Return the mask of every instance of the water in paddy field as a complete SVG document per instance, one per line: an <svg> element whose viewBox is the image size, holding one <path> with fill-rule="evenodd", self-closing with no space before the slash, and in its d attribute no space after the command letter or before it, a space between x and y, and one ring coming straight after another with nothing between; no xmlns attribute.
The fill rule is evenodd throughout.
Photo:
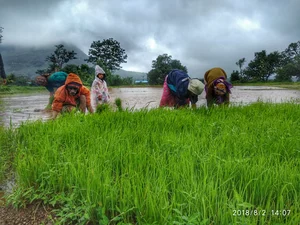
<svg viewBox="0 0 300 225"><path fill-rule="evenodd" d="M43 110L48 103L49 93L35 93L33 94L21 94L0 96L2 103L0 106L0 125L3 125L7 127L16 127L24 121L31 120L48 120L51 116L51 112ZM248 104L259 100L265 102L274 102L278 103L296 100L295 101L300 102L300 90L290 90L272 87L242 86L237 86L232 89L231 99L231 103L236 104ZM111 88L110 93L112 104L116 98L121 98L123 108L136 109L148 108L149 109L158 107L162 93L162 87L138 87L136 88ZM199 97L199 101L197 102L197 106L206 105L205 92L203 92Z"/></svg>

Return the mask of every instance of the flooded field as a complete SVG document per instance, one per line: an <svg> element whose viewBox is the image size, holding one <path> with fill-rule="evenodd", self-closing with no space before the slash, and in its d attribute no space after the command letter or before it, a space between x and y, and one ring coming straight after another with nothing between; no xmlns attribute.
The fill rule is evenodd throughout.
<svg viewBox="0 0 300 225"><path fill-rule="evenodd" d="M10 126L15 127L24 121L31 120L46 120L50 118L52 112L47 112L43 111L48 102L49 94L46 92L42 94L40 93L30 94L12 95L0 96L2 102L2 106L0 106L0 124L8 127ZM247 104L258 101L258 100L266 102L277 102L275 103L297 100L299 103L300 97L300 91L272 87L242 86L232 88L231 103L238 104ZM162 93L162 88L148 87L142 87L138 88L111 88L110 93L112 103L117 98L121 99L124 108L135 109L150 108L154 108L158 107ZM206 104L204 91L199 97L198 106L204 105Z"/></svg>

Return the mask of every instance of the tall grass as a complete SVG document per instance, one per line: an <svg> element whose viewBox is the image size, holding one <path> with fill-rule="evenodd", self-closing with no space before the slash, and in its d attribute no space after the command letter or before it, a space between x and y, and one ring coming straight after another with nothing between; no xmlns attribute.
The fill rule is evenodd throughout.
<svg viewBox="0 0 300 225"><path fill-rule="evenodd" d="M86 115L67 115L45 123L40 121L25 123L17 130L17 154L15 162L18 176L18 188L26 193L30 193L29 200L40 198L47 202L61 207L60 216L68 215L69 220L101 222L101 224L131 223L146 224L292 224L298 224L300 220L300 159L300 105L291 103L279 104L258 103L246 106L206 109L207 108L174 110L154 109L149 111L143 110L135 112L127 111L114 112L104 111L100 114ZM288 216L277 216L273 210L290 210ZM80 210L75 219L74 215L76 208Z"/></svg>
<svg viewBox="0 0 300 225"><path fill-rule="evenodd" d="M13 163L15 152L16 146L16 142L15 134L12 129L4 128L4 127L0 125L0 184L7 178L11 175L11 171Z"/></svg>
<svg viewBox="0 0 300 225"><path fill-rule="evenodd" d="M7 85L0 85L0 94L3 95L9 94L26 93L31 93L42 92L46 92L48 91L44 88L46 87L38 86L25 86Z"/></svg>

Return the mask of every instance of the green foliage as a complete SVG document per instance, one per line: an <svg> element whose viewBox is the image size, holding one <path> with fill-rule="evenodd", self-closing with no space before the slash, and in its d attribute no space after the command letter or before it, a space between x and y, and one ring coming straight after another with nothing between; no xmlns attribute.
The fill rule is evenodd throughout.
<svg viewBox="0 0 300 225"><path fill-rule="evenodd" d="M64 64L68 62L73 59L76 59L75 55L78 54L73 51L67 51L69 50L65 49L64 45L60 44L59 45L55 45L56 49L54 50L54 54L50 54L52 55L46 57L46 61L50 62L49 69L51 71L61 70Z"/></svg>
<svg viewBox="0 0 300 225"><path fill-rule="evenodd" d="M232 82L240 82L241 79L239 71L234 71L231 73L230 80Z"/></svg>
<svg viewBox="0 0 300 225"><path fill-rule="evenodd" d="M34 85L35 83L30 77L26 76L16 76L13 74L9 74L6 79L7 81L7 85L25 86L27 86Z"/></svg>
<svg viewBox="0 0 300 225"><path fill-rule="evenodd" d="M0 93L3 94L13 94L22 93L45 92L45 88L40 86L25 86L7 85L0 85Z"/></svg>
<svg viewBox="0 0 300 225"><path fill-rule="evenodd" d="M11 92L11 88L7 85L0 85L0 93L10 93ZM0 81L1 83L1 79Z"/></svg>
<svg viewBox="0 0 300 225"><path fill-rule="evenodd" d="M109 105L110 104L98 104L96 108L96 113L101 114L103 112L107 111L111 111L111 109Z"/></svg>
<svg viewBox="0 0 300 225"><path fill-rule="evenodd" d="M81 71L80 66L73 64L69 64L65 66L64 66L62 70L63 71L67 73L67 74L72 73L74 73L80 76L81 75L79 75Z"/></svg>
<svg viewBox="0 0 300 225"><path fill-rule="evenodd" d="M106 67L111 71L113 71L121 68L120 64L122 63L126 63L127 56L124 49L120 47L120 43L112 38L108 38L110 39L103 39L102 41L98 40L99 41L94 41L91 45L88 53L89 57L86 62L90 62L94 64L96 64L100 59Z"/></svg>
<svg viewBox="0 0 300 225"><path fill-rule="evenodd" d="M257 52L254 54L255 56L254 60L251 60L247 67L244 71L245 75L246 75L253 81L268 81L269 77L273 74L275 73L277 68L280 68L282 60L282 55L278 52L276 51L269 54L267 54L265 50L260 51L262 52Z"/></svg>
<svg viewBox="0 0 300 225"><path fill-rule="evenodd" d="M1 154L0 161L0 183L6 178L11 175L10 174L11 170L13 166L13 161L15 154L16 151L15 134L12 129L7 129L0 125L0 156ZM0 103L0 107L2 107L1 102Z"/></svg>
<svg viewBox="0 0 300 225"><path fill-rule="evenodd" d="M123 111L122 102L123 101L119 98L116 98L115 101L115 103L117 107L118 111Z"/></svg>
<svg viewBox="0 0 300 225"><path fill-rule="evenodd" d="M288 47L283 53L285 57L285 60L289 61L293 61L294 58L298 56L299 58L300 54L300 41L293 43L291 43Z"/></svg>
<svg viewBox="0 0 300 225"><path fill-rule="evenodd" d="M292 76L296 76L299 80L300 78L300 41L299 41L295 43L291 43L286 50L282 53L283 55L284 61L284 65L279 69L278 74L276 78L279 81L290 81Z"/></svg>
<svg viewBox="0 0 300 225"><path fill-rule="evenodd" d="M94 78L91 74L93 74L93 68L88 66L87 64L81 64L80 66L78 65L72 64L68 64L61 70L68 74L70 73L74 73L78 75L84 84L89 86L91 85Z"/></svg>
<svg viewBox="0 0 300 225"><path fill-rule="evenodd" d="M83 82L83 83L91 85L94 79L93 72L94 71L93 68L90 67L86 64L81 64L80 68L80 72L79 75L81 79Z"/></svg>
<svg viewBox="0 0 300 225"><path fill-rule="evenodd" d="M153 85L158 84L163 84L165 77L172 69L179 69L184 71L187 72L187 68L186 67L182 65L180 61L175 59L173 61L172 56L165 54L157 56L157 59L152 61L152 69L149 71L147 76L149 84Z"/></svg>
<svg viewBox="0 0 300 225"><path fill-rule="evenodd" d="M44 74L49 72L45 69L38 69L35 73L39 75L43 75Z"/></svg>
<svg viewBox="0 0 300 225"><path fill-rule="evenodd" d="M103 70L104 68L105 74L105 79L109 87L110 86L114 86L129 85L133 84L133 78L131 77L126 77L122 78L121 76L117 74L113 74L112 72L106 65L102 60L98 60L97 63ZM95 70L92 71L95 73Z"/></svg>
<svg viewBox="0 0 300 225"><path fill-rule="evenodd" d="M44 122L40 121L24 123L20 126L12 139L17 145L15 162L18 178L19 193L16 189L15 195L25 195L31 200L41 200L55 205L63 222L84 223L90 221L95 224L230 224L275 224L281 222L292 225L299 220L299 214L293 213L289 217L259 216L233 216L233 210L246 210L263 209L270 213L272 209L288 209L292 212L298 212L300 208L299 188L299 150L300 136L299 129L300 105L291 103L275 104L256 103L248 106L217 107L208 110L204 107L193 110L188 109L174 110L156 109L150 110L113 112L108 111L103 114L72 114L61 117L54 121Z"/></svg>
<svg viewBox="0 0 300 225"><path fill-rule="evenodd" d="M245 76L243 67L246 61L246 59L244 58L239 59L236 63L236 64L239 68L239 72L237 71L233 71L232 75L235 77L232 78L231 76L231 81L246 80L246 77Z"/></svg>
<svg viewBox="0 0 300 225"><path fill-rule="evenodd" d="M291 81L293 75L299 79L300 79L300 41L293 43L291 43L285 51L281 52L276 51L269 54L268 55L264 49L263 51L254 53L255 59L251 60L247 67L243 70L242 68L245 62L245 58L240 59L236 64L240 68L239 74L239 78L240 82L264 82L268 81L271 75L276 75L276 81ZM237 75L235 71L231 74L235 76L233 79L234 80L238 79Z"/></svg>
<svg viewBox="0 0 300 225"><path fill-rule="evenodd" d="M111 74L110 76L106 78L106 79L108 86L115 86L128 85L132 85L133 83L133 79L131 77L127 77L123 78L118 75Z"/></svg>

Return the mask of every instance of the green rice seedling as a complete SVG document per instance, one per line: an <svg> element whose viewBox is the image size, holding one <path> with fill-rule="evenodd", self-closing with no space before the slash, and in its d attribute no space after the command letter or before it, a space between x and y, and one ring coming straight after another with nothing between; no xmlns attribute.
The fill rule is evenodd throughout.
<svg viewBox="0 0 300 225"><path fill-rule="evenodd" d="M115 101L115 103L117 107L118 111L123 111L122 102L123 101L119 98L116 98Z"/></svg>
<svg viewBox="0 0 300 225"><path fill-rule="evenodd" d="M219 107L208 110L203 107L193 110L188 109L172 110L159 109L115 112L105 110L105 121L102 114L85 115L81 114L71 114L63 116L54 121L44 122L39 121L25 123L18 128L14 140L17 144L17 152L15 163L18 176L18 186L24 190L34 187L35 193L43 193L48 202L55 198L72 198L74 213L78 204L78 212L84 212L88 215L80 222L97 221L107 221L104 223L164 224L293 224L300 219L300 179L299 175L300 139L299 127L300 123L300 105L291 103L275 104L261 102L247 106ZM78 218L70 210L64 214L72 220ZM62 208L68 208L63 201L58 205ZM286 213L280 215L277 210Z"/></svg>
<svg viewBox="0 0 300 225"><path fill-rule="evenodd" d="M105 111L111 110L110 106L107 104L98 104L96 109L96 113L100 114L101 113Z"/></svg>
<svg viewBox="0 0 300 225"><path fill-rule="evenodd" d="M11 175L11 170L13 167L13 162L16 150L15 135L15 134L12 129L6 128L2 126L0 126L0 176L0 185L6 179L10 177L12 174Z"/></svg>

